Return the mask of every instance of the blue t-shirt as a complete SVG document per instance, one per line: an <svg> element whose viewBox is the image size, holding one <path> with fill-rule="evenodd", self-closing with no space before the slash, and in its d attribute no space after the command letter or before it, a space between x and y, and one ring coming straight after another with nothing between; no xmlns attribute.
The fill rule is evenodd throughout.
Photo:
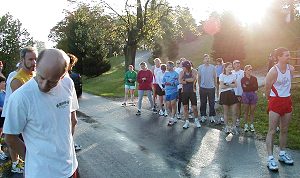
<svg viewBox="0 0 300 178"><path fill-rule="evenodd" d="M5 98L5 92L4 91L0 91L0 107L3 107Z"/></svg>
<svg viewBox="0 0 300 178"><path fill-rule="evenodd" d="M167 71L164 75L162 82L165 86L165 94L168 95L172 94L173 93L177 92L177 87L179 84L179 76L177 72L175 71Z"/></svg>
<svg viewBox="0 0 300 178"><path fill-rule="evenodd" d="M215 67L217 76L218 78L223 71L223 65L216 65Z"/></svg>

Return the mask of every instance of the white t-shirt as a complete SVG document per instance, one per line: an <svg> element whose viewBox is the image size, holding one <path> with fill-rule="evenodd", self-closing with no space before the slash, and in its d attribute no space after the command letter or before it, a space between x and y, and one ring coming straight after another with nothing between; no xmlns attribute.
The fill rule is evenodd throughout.
<svg viewBox="0 0 300 178"><path fill-rule="evenodd" d="M2 111L1 117L4 117L5 115L6 106L8 99L12 92L12 90L10 86L11 82L13 78L17 73L17 71L12 71L8 76L6 80L6 86L5 91L6 95L5 96L4 103Z"/></svg>
<svg viewBox="0 0 300 178"><path fill-rule="evenodd" d="M153 66L153 84L157 84L157 81L156 76L159 71L161 71L161 68L159 67Z"/></svg>
<svg viewBox="0 0 300 178"><path fill-rule="evenodd" d="M36 178L70 177L74 173L78 166L71 130L71 112L74 107L72 104L73 92L72 83L68 80L59 82L57 86L52 89L47 93L43 93L39 89L36 81L32 78L12 94L11 95L7 104L6 119L4 125L4 134L18 134L22 133L26 147L25 170L25 177Z"/></svg>
<svg viewBox="0 0 300 178"><path fill-rule="evenodd" d="M75 111L79 109L79 106L76 92L75 88L74 83L69 74L67 73L61 81L62 82L66 84L67 86L71 86L72 94L73 94L72 97L73 95L72 101L72 105L71 112Z"/></svg>
<svg viewBox="0 0 300 178"><path fill-rule="evenodd" d="M162 70L158 72L157 71L156 80L156 81L160 88L163 89L162 84L163 77L166 72L165 70L164 74Z"/></svg>
<svg viewBox="0 0 300 178"><path fill-rule="evenodd" d="M242 96L243 90L241 84L241 80L244 76L244 71L242 70L237 71L233 70L232 69L232 74L236 75L236 78L237 86L235 89L234 87L235 95L240 96Z"/></svg>
<svg viewBox="0 0 300 178"><path fill-rule="evenodd" d="M230 84L233 82L236 82L236 75L232 74L226 75L223 73L221 73L219 77L219 81L221 82L222 81L225 85L225 83ZM230 88L222 89L221 87L220 92L222 92L232 90L235 88Z"/></svg>
<svg viewBox="0 0 300 178"><path fill-rule="evenodd" d="M178 73L179 76L180 74L180 72L184 70L180 67L176 67L174 70ZM178 86L178 90L182 88L182 84L179 84Z"/></svg>

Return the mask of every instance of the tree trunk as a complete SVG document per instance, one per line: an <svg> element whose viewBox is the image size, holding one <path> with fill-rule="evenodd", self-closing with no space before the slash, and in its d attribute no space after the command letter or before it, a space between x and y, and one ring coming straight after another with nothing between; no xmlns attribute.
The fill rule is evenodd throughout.
<svg viewBox="0 0 300 178"><path fill-rule="evenodd" d="M135 68L135 59L137 47L137 45L135 44L130 45L126 44L124 48L125 60L125 71L129 70L128 69L128 66L131 65L133 65Z"/></svg>

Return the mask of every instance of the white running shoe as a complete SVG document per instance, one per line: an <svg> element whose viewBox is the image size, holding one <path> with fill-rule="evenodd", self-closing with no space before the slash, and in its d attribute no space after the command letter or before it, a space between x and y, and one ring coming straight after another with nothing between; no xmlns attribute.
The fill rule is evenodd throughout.
<svg viewBox="0 0 300 178"><path fill-rule="evenodd" d="M237 126L233 126L231 132L233 135L238 135L239 134Z"/></svg>
<svg viewBox="0 0 300 178"><path fill-rule="evenodd" d="M201 116L201 120L200 120L203 124L206 120L206 117L205 116Z"/></svg>
<svg viewBox="0 0 300 178"><path fill-rule="evenodd" d="M248 132L249 130L248 124L245 124L244 127L244 132Z"/></svg>
<svg viewBox="0 0 300 178"><path fill-rule="evenodd" d="M286 153L282 154L284 155L279 155L279 160L278 158L279 161L289 165L293 165L294 162L290 155Z"/></svg>
<svg viewBox="0 0 300 178"><path fill-rule="evenodd" d="M231 133L230 132L230 130L229 126L225 126L224 128L224 132L227 134Z"/></svg>
<svg viewBox="0 0 300 178"><path fill-rule="evenodd" d="M167 117L168 115L167 110L164 111L164 116Z"/></svg>
<svg viewBox="0 0 300 178"><path fill-rule="evenodd" d="M255 132L255 129L253 124L250 125L250 130L251 132Z"/></svg>
<svg viewBox="0 0 300 178"><path fill-rule="evenodd" d="M201 126L201 125L198 118L195 118L194 121L197 128L200 128Z"/></svg>
<svg viewBox="0 0 300 178"><path fill-rule="evenodd" d="M270 159L269 159L267 163L267 166L269 170L274 171L278 171L278 166L274 158Z"/></svg>
<svg viewBox="0 0 300 178"><path fill-rule="evenodd" d="M176 123L177 123L177 118L175 122L175 119L174 118L170 118L168 124L168 126L172 126Z"/></svg>
<svg viewBox="0 0 300 178"><path fill-rule="evenodd" d="M189 122L190 121L186 120L183 126L184 130L185 129L189 128Z"/></svg>
<svg viewBox="0 0 300 178"><path fill-rule="evenodd" d="M164 111L162 110L160 110L159 113L160 116L164 116Z"/></svg>
<svg viewBox="0 0 300 178"><path fill-rule="evenodd" d="M215 123L216 122L214 116L210 116L210 123Z"/></svg>

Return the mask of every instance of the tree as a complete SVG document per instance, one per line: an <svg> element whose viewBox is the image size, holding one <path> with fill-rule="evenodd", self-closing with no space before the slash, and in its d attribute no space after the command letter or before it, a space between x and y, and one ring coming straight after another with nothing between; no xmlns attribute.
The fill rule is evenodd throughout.
<svg viewBox="0 0 300 178"><path fill-rule="evenodd" d="M104 1L101 1L107 8L113 11L122 22L125 29L124 33L120 32L123 37L125 44L123 49L125 56L125 69L126 71L129 65L135 65L135 59L136 51L138 47L139 43L149 36L153 36L156 31L158 30L159 26L160 19L168 14L171 8L170 8L165 0L161 0L158 2L155 0L145 0L143 4L142 4L141 0L136 0L136 4L132 5L126 0L125 5L125 15L122 15L115 10L114 8Z"/></svg>
<svg viewBox="0 0 300 178"><path fill-rule="evenodd" d="M18 19L14 19L13 16L8 13L1 17L0 18L0 58L4 63L4 73L7 74L11 71L15 69L15 67L16 63L20 60L19 53L20 49L27 46L33 46L34 42L33 43L33 39L27 31L26 29L22 28L22 24Z"/></svg>
<svg viewBox="0 0 300 178"><path fill-rule="evenodd" d="M226 12L222 15L221 19L221 23L220 30L219 32L215 34L214 38L213 47L213 57L216 58L222 57L225 62L236 60L241 60L241 61L245 59L244 39L241 25L239 21L230 13Z"/></svg>
<svg viewBox="0 0 300 178"><path fill-rule="evenodd" d="M88 76L95 76L100 75L104 72L108 71L111 67L109 62L106 58L113 43L110 31L113 27L112 19L108 16L103 14L103 8L100 6L94 6L90 7L89 5L84 3L80 3L75 11L71 12L67 12L65 19L60 22L54 27L51 30L49 37L51 40L57 42L57 47L62 49L77 56L78 60L75 70L79 72Z"/></svg>

